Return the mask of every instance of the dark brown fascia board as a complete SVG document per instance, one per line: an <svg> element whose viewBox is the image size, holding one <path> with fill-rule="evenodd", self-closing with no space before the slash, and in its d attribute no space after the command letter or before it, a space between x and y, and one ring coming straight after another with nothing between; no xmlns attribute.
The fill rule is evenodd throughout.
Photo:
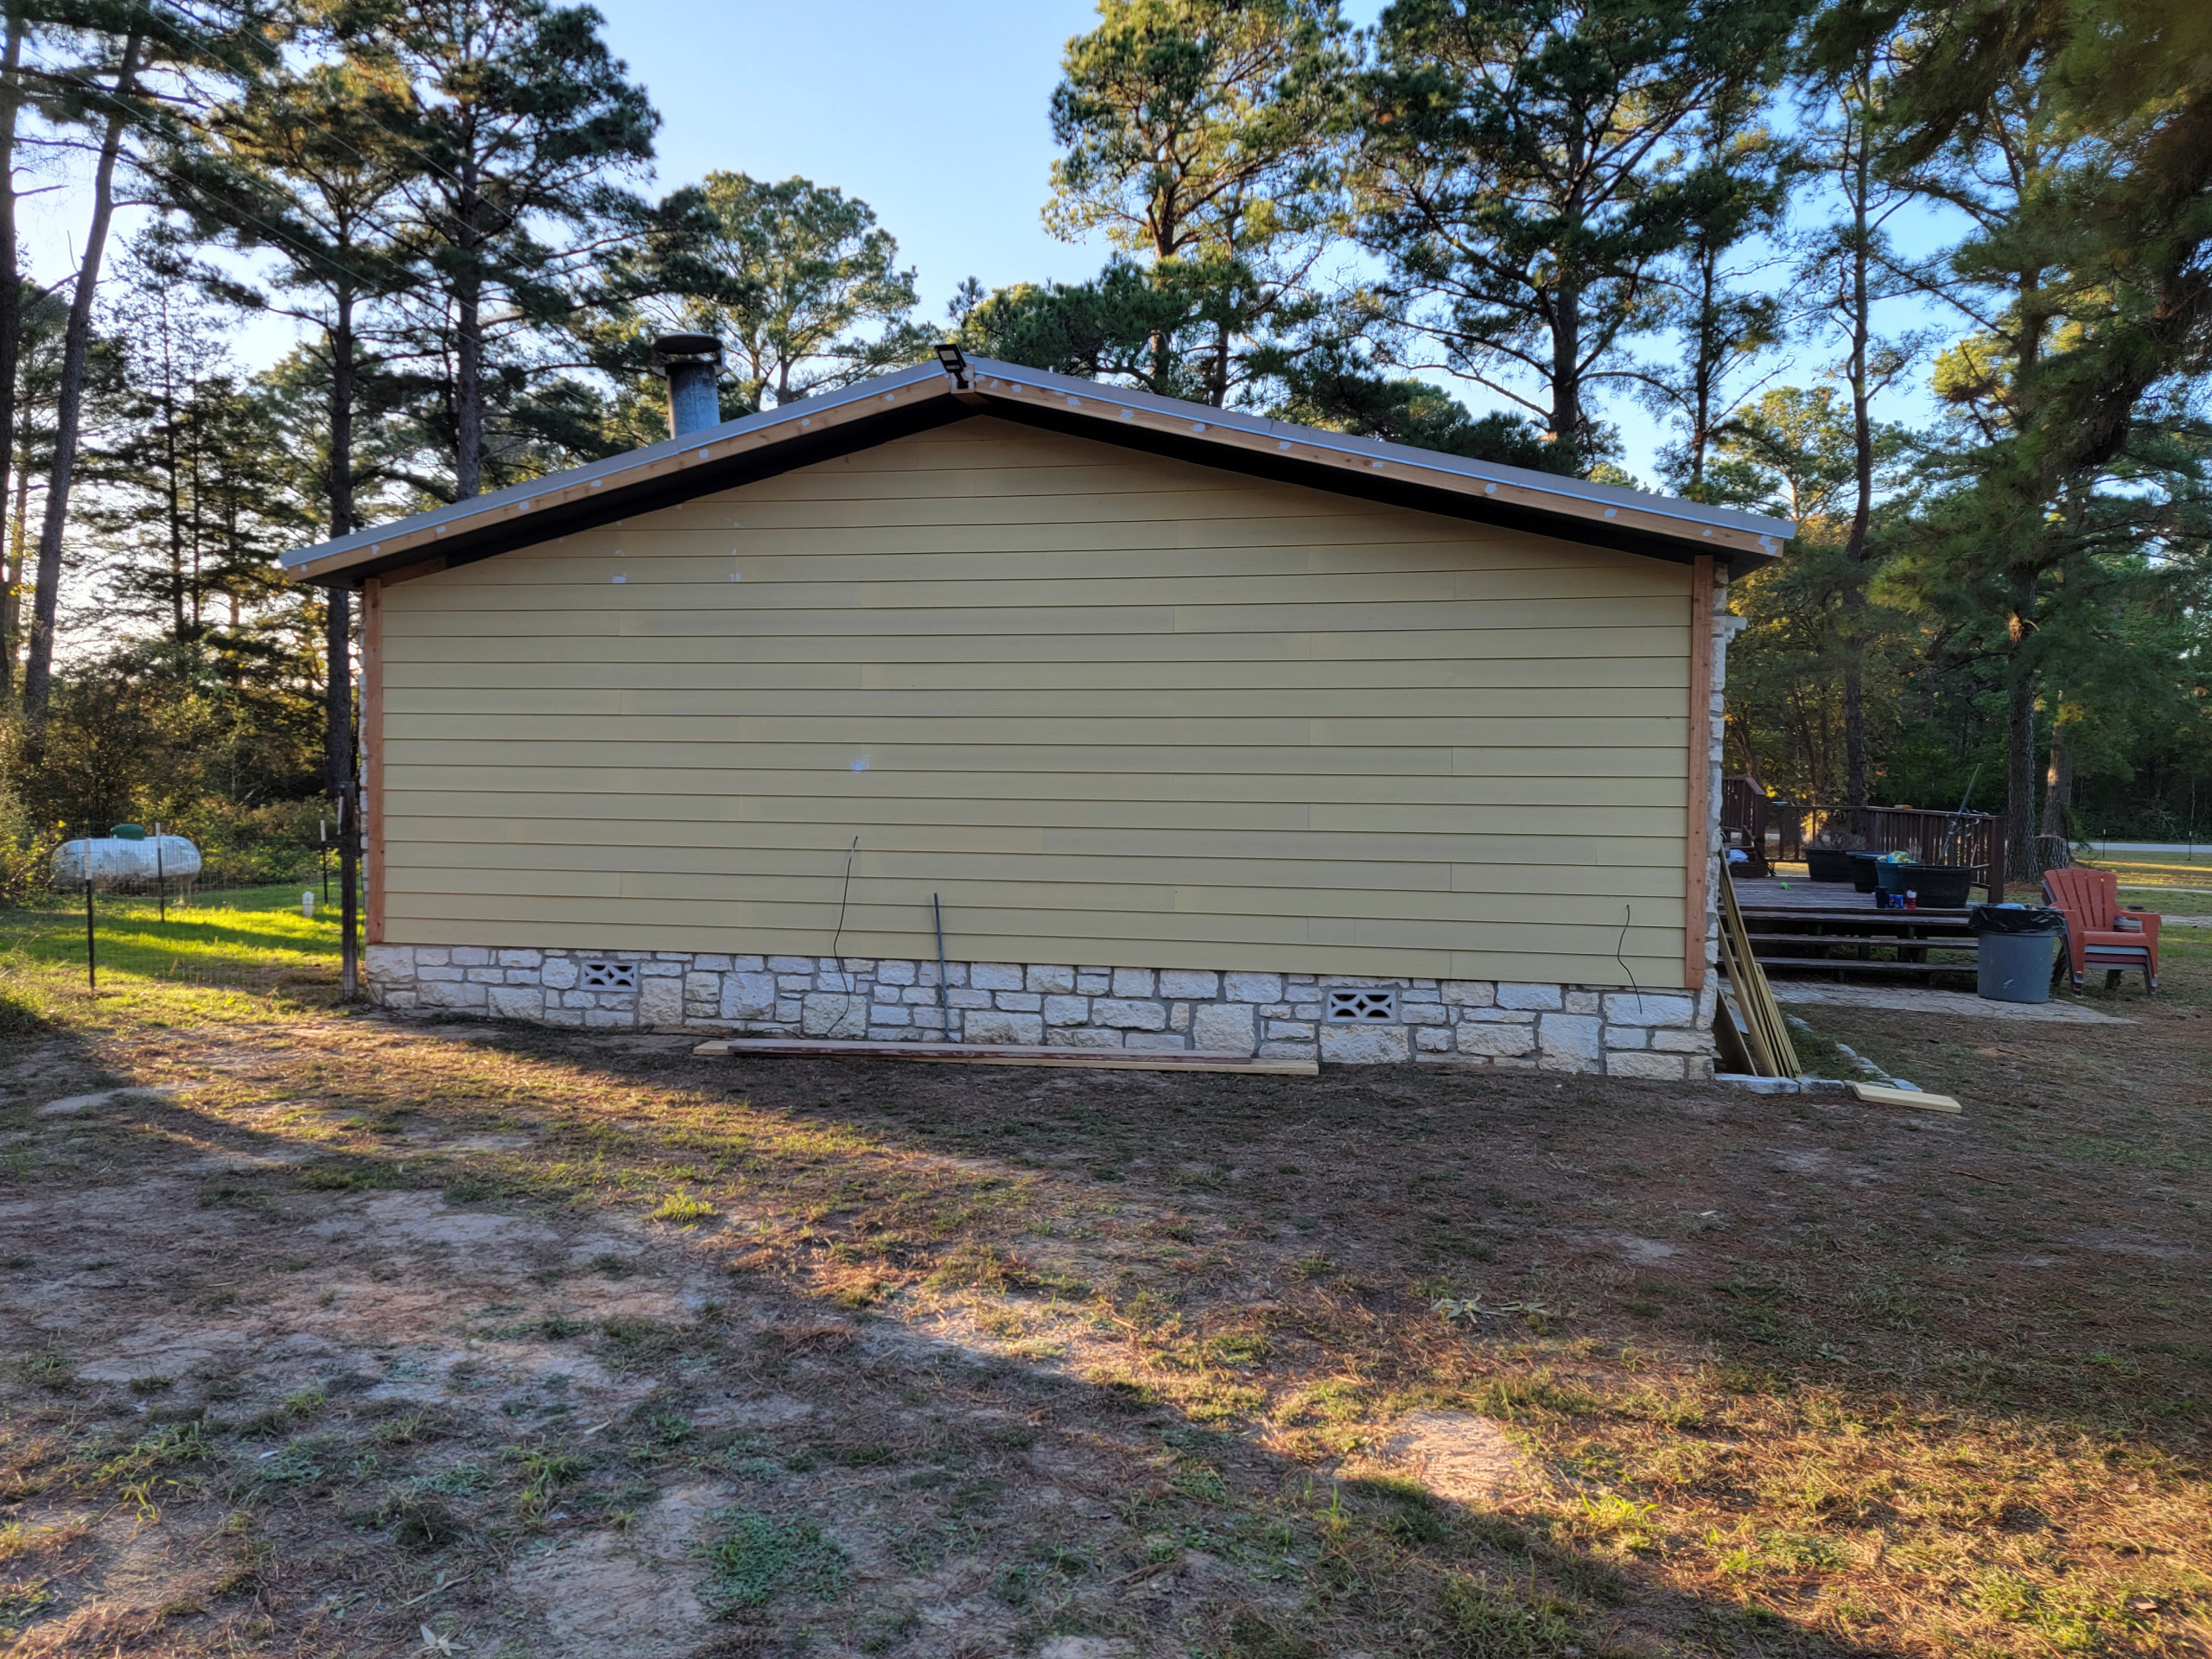
<svg viewBox="0 0 2212 1659"><path fill-rule="evenodd" d="M974 415L974 409L954 399L952 381L934 364L873 379L843 392L799 402L372 529L286 555L282 563L286 576L304 583L351 582L441 559L448 569L789 471Z"/></svg>
<svg viewBox="0 0 2212 1659"><path fill-rule="evenodd" d="M985 360L971 360L963 386L933 364L899 372L847 388L285 556L285 574L306 583L349 582L440 560L446 569L765 478L981 413L1237 472L1679 562L1710 552L1735 573L1773 561L1795 527L1784 521L1328 432Z"/></svg>
<svg viewBox="0 0 2212 1659"><path fill-rule="evenodd" d="M1796 527L1785 520L1336 433L989 361L973 361L965 399L995 414L1233 470L1681 562L1711 553L1740 571L1776 561Z"/></svg>

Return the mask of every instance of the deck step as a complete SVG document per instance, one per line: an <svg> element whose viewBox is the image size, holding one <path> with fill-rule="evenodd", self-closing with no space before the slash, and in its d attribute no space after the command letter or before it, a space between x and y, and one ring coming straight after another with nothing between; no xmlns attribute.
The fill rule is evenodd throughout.
<svg viewBox="0 0 2212 1659"><path fill-rule="evenodd" d="M1829 908L1745 906L1739 908L1747 923L1754 920L1843 924L1870 926L1936 925L1966 926L1971 924L1971 911L1964 909L1878 910L1870 906L1863 908Z"/></svg>
<svg viewBox="0 0 2212 1659"><path fill-rule="evenodd" d="M1973 952L1978 950L1979 938L1972 934L1912 938L1894 935L1847 935L1751 932L1747 935L1756 955L1766 956L1763 946L1825 947L1930 948Z"/></svg>
<svg viewBox="0 0 2212 1659"><path fill-rule="evenodd" d="M1762 969L1770 972L1799 970L1838 973L1885 975L1919 975L1937 974L1978 975L1978 964L1968 963L1904 963L1891 961L1872 961L1856 958L1785 957L1758 957Z"/></svg>

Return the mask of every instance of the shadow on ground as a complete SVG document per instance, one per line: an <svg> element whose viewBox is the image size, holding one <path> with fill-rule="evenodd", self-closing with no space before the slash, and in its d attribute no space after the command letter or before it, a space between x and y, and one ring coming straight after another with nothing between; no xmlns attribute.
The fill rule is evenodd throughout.
<svg viewBox="0 0 2212 1659"><path fill-rule="evenodd" d="M1995 1101L1951 1123L1689 1089L1406 1071L1286 1080L694 1060L685 1043L315 1017L19 1047L0 1121L13 1180L0 1191L8 1470L0 1613L26 1653L359 1650L498 1654L1325 1655L1869 1654L2066 1645L2176 1652L2203 1628L2204 1213L2143 1196L2200 1179L2206 1141L2181 1107L2142 1108L2183 1164L2137 1169L2075 1150L2072 1107ZM179 1087L41 1116L41 1106L129 1081Z"/></svg>

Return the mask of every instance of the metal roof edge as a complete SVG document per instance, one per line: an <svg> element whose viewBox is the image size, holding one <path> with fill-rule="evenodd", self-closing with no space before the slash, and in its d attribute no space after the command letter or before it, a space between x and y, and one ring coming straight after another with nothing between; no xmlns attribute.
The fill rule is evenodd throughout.
<svg viewBox="0 0 2212 1659"><path fill-rule="evenodd" d="M1170 416L1193 416L1208 428L1217 426L1257 436L1289 440L1310 448L1395 461L1406 466L1484 483L1495 482L1587 504L1632 507L1654 515L1786 540L1795 536L1794 521L1500 463L1486 462L1416 447L1332 431L995 360L969 358L970 373L1017 384L1034 385L1112 407L1127 406Z"/></svg>
<svg viewBox="0 0 2212 1659"><path fill-rule="evenodd" d="M397 556L385 544L504 523L531 510L537 499L617 482L635 473L640 484L693 453L703 458L713 447L753 439L755 455L778 448L785 435L798 439L814 419L916 387L932 396L957 396L974 407L1023 407L1023 388L1057 394L1059 410L1106 422L1113 410L1185 423L1191 439L1224 443L1215 433L1273 441L1286 451L1293 442L1316 454L1394 467L1417 485L1427 474L1433 487L1498 486L1561 505L1552 510L1589 519L1624 511L1681 525L1758 538L1766 556L1776 556L1772 543L1793 537L1796 526L1788 520L1323 429L986 359L967 359L968 387L957 390L950 374L934 361L874 376L848 386L325 542L284 553L278 564L288 574L321 565L308 580L321 580L377 559Z"/></svg>
<svg viewBox="0 0 2212 1659"><path fill-rule="evenodd" d="M535 499L581 485L603 484L702 448L755 435L783 424L796 426L800 420L879 397L885 393L935 382L946 391L951 386L941 366L932 362L869 378L839 390L787 404L494 492L474 497L281 555L278 565L286 571L355 553L373 556L380 544L443 526L449 530L479 517L488 517L529 505Z"/></svg>

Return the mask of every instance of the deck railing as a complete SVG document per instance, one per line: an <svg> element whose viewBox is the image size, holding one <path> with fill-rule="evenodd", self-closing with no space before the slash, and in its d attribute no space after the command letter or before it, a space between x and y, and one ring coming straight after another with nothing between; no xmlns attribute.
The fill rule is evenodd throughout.
<svg viewBox="0 0 2212 1659"><path fill-rule="evenodd" d="M1721 827L1725 844L1745 850L1749 861L1746 874L1763 877L1770 873L1770 861L1794 861L1802 857L1802 810L1791 801L1769 797L1764 786L1749 775L1732 775L1722 779Z"/></svg>
<svg viewBox="0 0 2212 1659"><path fill-rule="evenodd" d="M2005 819L2001 816L1892 807L1840 808L1822 817L1821 828L1840 827L1855 836L1859 849L1876 853L1908 852L1919 862L1971 866L1975 884L1987 887L1993 902L2001 899L2004 884ZM1757 781L1745 774L1723 779L1721 822L1725 842L1747 852L1750 875L1765 875L1770 861L1794 862L1802 858L1809 815L1796 803L1770 798Z"/></svg>
<svg viewBox="0 0 2212 1659"><path fill-rule="evenodd" d="M1907 852L1921 863L1970 866L1974 883L1987 887L1992 903L2001 901L2004 887L2005 820L2002 816L1894 807L1843 808L1836 814L1860 838L1863 849L1875 853Z"/></svg>

